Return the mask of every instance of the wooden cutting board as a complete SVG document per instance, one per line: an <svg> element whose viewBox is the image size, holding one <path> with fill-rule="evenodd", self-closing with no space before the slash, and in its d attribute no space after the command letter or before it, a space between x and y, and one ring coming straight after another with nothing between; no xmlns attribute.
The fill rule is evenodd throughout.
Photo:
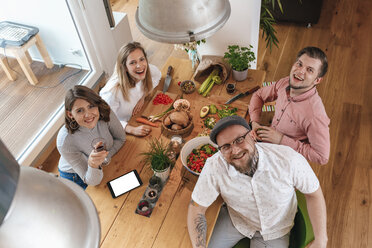
<svg viewBox="0 0 372 248"><path fill-rule="evenodd" d="M172 103L171 103L167 105L162 104L154 105L153 102L154 98L160 93L162 93L162 91L158 90L157 91L153 96L151 100L149 101L147 105L143 111L141 115L144 117L148 118L149 116L164 112L166 110L170 107ZM178 95L174 93L168 92L163 93L167 95L174 101L176 98L177 100Z"/></svg>
<svg viewBox="0 0 372 248"><path fill-rule="evenodd" d="M194 128L191 135L185 139L187 140L193 137L202 132L205 128L204 122L206 117L202 118L200 116L200 110L203 106L208 105L214 104L220 110L226 101L226 98L222 96L214 95L207 98L202 97L198 97L197 101L192 98L194 97L189 95L183 96L190 101L191 105L190 110L193 117ZM248 109L248 103L238 100L228 105L233 108L235 107L238 109L236 113L240 116L245 117ZM207 117L215 117L218 122L219 118L217 114L208 114Z"/></svg>

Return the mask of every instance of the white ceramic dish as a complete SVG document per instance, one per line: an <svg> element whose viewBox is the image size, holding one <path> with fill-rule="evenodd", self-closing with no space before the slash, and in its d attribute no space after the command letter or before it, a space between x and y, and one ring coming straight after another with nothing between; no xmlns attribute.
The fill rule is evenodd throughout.
<svg viewBox="0 0 372 248"><path fill-rule="evenodd" d="M182 164L187 170L193 174L198 176L200 173L193 171L187 166L187 159L188 155L192 152L193 149L197 148L202 145L210 143L208 144L210 144L217 148L216 144L215 144L210 140L209 136L203 136L199 137L196 137L192 139L185 143L186 144L182 147L180 155Z"/></svg>

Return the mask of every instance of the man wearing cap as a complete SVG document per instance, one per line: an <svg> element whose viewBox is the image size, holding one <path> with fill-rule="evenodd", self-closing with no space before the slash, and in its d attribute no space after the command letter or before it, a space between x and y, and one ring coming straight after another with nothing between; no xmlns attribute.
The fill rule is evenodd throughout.
<svg viewBox="0 0 372 248"><path fill-rule="evenodd" d="M306 198L309 216L313 227L315 238L310 247L326 247L327 241L326 218L326 205L318 179L304 157L287 146L265 143L255 143L249 134L250 127L244 118L237 116L228 116L217 122L210 135L211 140L218 145L219 151L208 159L195 186L189 206L187 222L190 238L194 247L206 247L206 235L207 227L205 212L220 194L227 207L222 207L208 247L233 247L241 238L248 237L251 241L251 248L264 247L287 248L289 244L289 233L292 227L297 208L296 189L303 193Z"/></svg>
<svg viewBox="0 0 372 248"><path fill-rule="evenodd" d="M310 161L323 165L328 163L330 152L330 142L329 125L330 121L326 113L325 108L316 87L322 80L327 71L328 65L327 58L323 51L316 47L306 47L299 52L295 62L292 66L289 76L279 80L274 84L260 89L253 94L249 106L249 114L253 130L257 135L259 140L276 144L286 145L291 147ZM263 103L275 101L275 113L270 127L262 126L259 124Z"/></svg>

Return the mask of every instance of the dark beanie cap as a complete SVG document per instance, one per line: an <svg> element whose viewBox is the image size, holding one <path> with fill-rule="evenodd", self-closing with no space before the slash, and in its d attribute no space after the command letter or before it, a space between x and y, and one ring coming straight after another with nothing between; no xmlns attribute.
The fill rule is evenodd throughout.
<svg viewBox="0 0 372 248"><path fill-rule="evenodd" d="M233 116L229 116L225 117L218 121L212 130L210 134L210 137L211 141L217 144L216 138L220 131L221 131L227 127L233 125L239 125L243 126L249 130L250 131L251 129L249 125L245 119L240 116L234 115Z"/></svg>

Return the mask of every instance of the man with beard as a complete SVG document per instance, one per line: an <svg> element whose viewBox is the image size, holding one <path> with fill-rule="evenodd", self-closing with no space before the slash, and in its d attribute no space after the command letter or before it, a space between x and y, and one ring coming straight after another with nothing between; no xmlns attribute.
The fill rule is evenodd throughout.
<svg viewBox="0 0 372 248"><path fill-rule="evenodd" d="M303 155L308 160L322 165L328 162L330 150L329 119L327 115L321 99L317 92L316 85L320 83L327 71L328 66L327 57L321 49L314 47L306 47L299 52L288 77L281 79L274 84L262 88L253 94L249 106L249 114L253 130L258 140L278 144L287 145ZM270 127L262 126L259 124L263 103L275 101L275 113Z"/></svg>
<svg viewBox="0 0 372 248"><path fill-rule="evenodd" d="M226 205L222 207L218 218L208 247L231 247L244 237L251 239L251 248L266 247L287 248L289 243L289 233L292 227L297 208L297 201L295 189L297 189L305 195L310 219L313 227L315 238L310 247L326 247L327 241L326 218L326 205L318 179L304 157L287 146L267 143L255 143L249 133L250 129L249 125L244 118L237 116L228 116L217 122L210 135L211 140L218 145L219 151L207 160L193 191L191 201L189 205L187 222L190 238L194 247L206 247L206 237L207 225L205 215L206 210L220 194Z"/></svg>

